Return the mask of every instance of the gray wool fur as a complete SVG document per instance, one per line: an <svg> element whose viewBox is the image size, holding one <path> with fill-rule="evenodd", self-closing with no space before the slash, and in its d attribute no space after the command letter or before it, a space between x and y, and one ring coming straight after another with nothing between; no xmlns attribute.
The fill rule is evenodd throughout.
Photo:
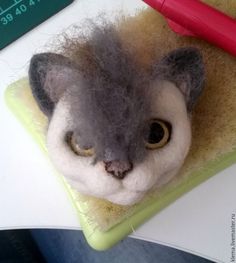
<svg viewBox="0 0 236 263"><path fill-rule="evenodd" d="M89 58L93 65L92 72L82 67L83 74L80 80L80 87L75 86L71 92L71 101L72 115L75 122L78 120L84 125L79 125L77 133L80 141L85 143L92 144L96 149L96 158L99 160L104 159L108 161L115 158L123 160L129 159L134 160L143 158L145 152L144 141L138 139L144 136L146 122L149 118L150 111L149 78L145 74L140 74L128 52L121 48L121 44L113 27L110 26L102 29L96 28L91 37Z"/></svg>
<svg viewBox="0 0 236 263"><path fill-rule="evenodd" d="M191 111L201 93L203 89L205 78L205 70L202 57L198 49L191 47L186 48L180 48L171 52L166 56L158 63L153 66L153 78L165 79L174 82L178 86L183 93L185 97L187 105L188 110Z"/></svg>
<svg viewBox="0 0 236 263"><path fill-rule="evenodd" d="M202 89L204 78L204 68L201 56L197 50L192 48L179 49L172 52L154 65L149 73L141 71L135 63L128 50L123 49L115 27L111 24L107 23L100 27L93 24L89 38L80 46L86 51L80 52L77 60L71 61L63 56L50 53L39 54L32 57L29 73L31 87L35 98L41 108L50 118L53 113L53 109L65 91L71 107L71 116L74 122L76 137L81 146L91 146L95 148L96 155L95 160L129 160L136 162L144 160L146 151L143 138L148 137L148 123L151 115L150 84L153 80L160 79L168 80L175 83L183 93L186 99L186 106L190 112Z"/></svg>

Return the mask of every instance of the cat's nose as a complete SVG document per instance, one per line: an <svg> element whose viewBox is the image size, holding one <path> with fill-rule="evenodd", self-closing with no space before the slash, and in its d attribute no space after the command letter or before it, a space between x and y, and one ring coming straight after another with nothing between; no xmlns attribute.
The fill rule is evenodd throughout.
<svg viewBox="0 0 236 263"><path fill-rule="evenodd" d="M128 172L132 170L133 166L133 164L131 162L127 161L121 161L116 160L112 161L107 161L109 162L104 161L105 167L106 172L114 176L115 178L120 179L124 179Z"/></svg>

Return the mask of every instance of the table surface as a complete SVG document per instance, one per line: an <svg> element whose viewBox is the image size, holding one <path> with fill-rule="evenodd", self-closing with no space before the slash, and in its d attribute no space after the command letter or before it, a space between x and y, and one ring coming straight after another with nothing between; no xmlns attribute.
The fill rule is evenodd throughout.
<svg viewBox="0 0 236 263"><path fill-rule="evenodd" d="M0 134L0 143L1 147L0 158L0 166L1 170L0 177L0 229L10 229L34 227L39 228L56 228L79 229L80 227L76 213L64 188L55 174L51 165L31 138L6 107L4 100L4 91L9 84L21 77L26 76L30 57L35 53L40 52L48 41L72 24L79 23L86 17L95 17L100 11L104 11L113 19L118 9L133 13L138 8L146 6L139 0L118 0L114 1L106 0L95 1L89 0L80 0L75 2L71 5L33 30L0 52L0 74L1 78L0 85L0 121L1 125ZM182 197L155 216L134 232L131 236L174 247L200 255L218 262L231 262L232 244L232 214L236 213L236 164L215 176Z"/></svg>

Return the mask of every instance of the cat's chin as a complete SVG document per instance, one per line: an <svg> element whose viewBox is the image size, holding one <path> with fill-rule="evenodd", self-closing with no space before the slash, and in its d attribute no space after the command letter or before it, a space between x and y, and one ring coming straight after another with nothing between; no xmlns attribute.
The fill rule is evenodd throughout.
<svg viewBox="0 0 236 263"><path fill-rule="evenodd" d="M126 206L129 206L134 205L140 202L143 198L145 194L145 191L144 193L136 192L130 192L126 190L126 191L107 197L107 200L115 204Z"/></svg>
<svg viewBox="0 0 236 263"><path fill-rule="evenodd" d="M132 191L129 189L123 188L116 192L115 193L104 196L105 195L98 195L94 194L94 191L90 190L80 183L69 179L67 179L68 182L73 189L83 194L88 196L92 196L96 198L103 199L115 204L119 205L128 206L134 205L138 203L142 200L145 195L147 191Z"/></svg>

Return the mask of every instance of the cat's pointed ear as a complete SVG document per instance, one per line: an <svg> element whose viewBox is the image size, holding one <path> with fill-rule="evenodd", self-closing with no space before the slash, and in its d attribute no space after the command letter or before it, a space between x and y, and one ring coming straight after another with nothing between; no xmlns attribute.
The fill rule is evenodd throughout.
<svg viewBox="0 0 236 263"><path fill-rule="evenodd" d="M30 62L29 73L29 79L32 92L38 104L40 109L49 117L50 117L56 104L65 91L69 86L74 84L78 78L78 71L75 64L67 58L61 55L53 53L41 53L33 56Z"/></svg>
<svg viewBox="0 0 236 263"><path fill-rule="evenodd" d="M199 50L195 48L190 47L188 48L180 48L175 50L171 52L161 59L159 63L154 66L154 72L155 76L169 81L174 82L184 95L188 111L192 110L194 105L201 93L203 89L205 77L205 72L203 60Z"/></svg>

